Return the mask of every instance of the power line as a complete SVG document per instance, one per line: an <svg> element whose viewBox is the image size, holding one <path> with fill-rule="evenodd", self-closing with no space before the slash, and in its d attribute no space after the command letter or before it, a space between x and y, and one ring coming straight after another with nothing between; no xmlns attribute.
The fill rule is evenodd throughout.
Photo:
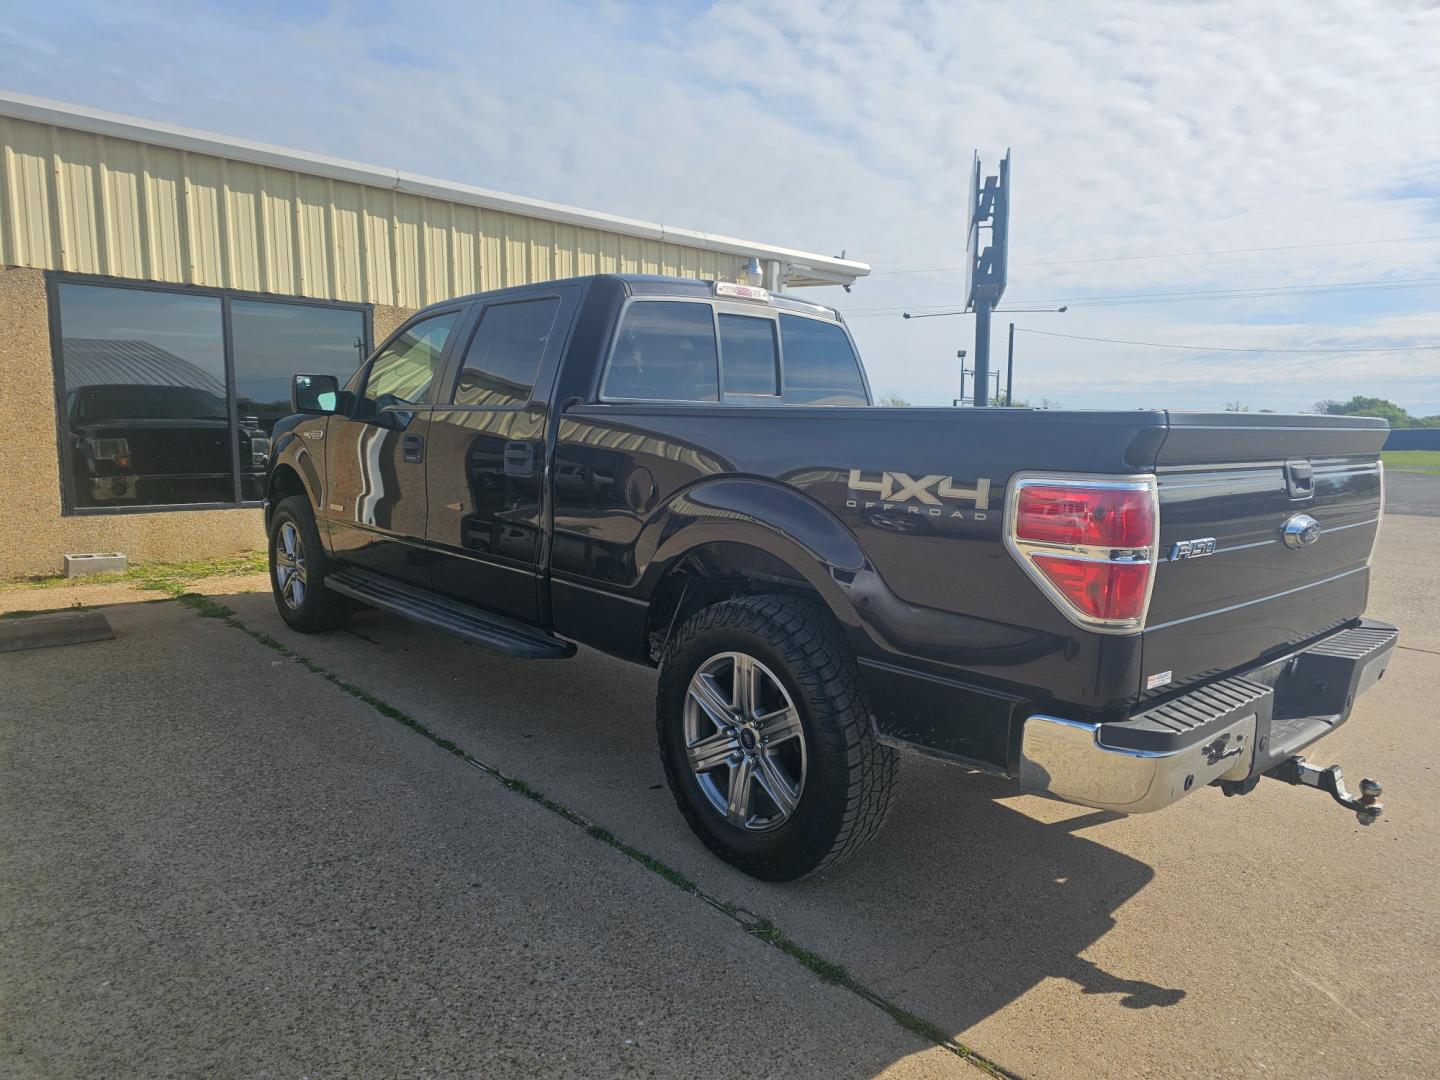
<svg viewBox="0 0 1440 1080"><path fill-rule="evenodd" d="M1440 276L1414 279L1357 281L1308 285L1261 287L1243 289L1154 293L1113 294L1026 299L1015 299L1013 303L1034 305L1063 303L1076 307L1134 306L1185 302L1273 297L1299 293L1335 293L1385 291L1440 286ZM905 311L941 311L954 305L901 305L845 311L846 317L873 317L899 314Z"/></svg>
<svg viewBox="0 0 1440 1080"><path fill-rule="evenodd" d="M1340 288L1383 286L1426 286L1440 283L1440 277L1429 275L1424 277L1405 279L1364 279L1355 281L1278 286L1257 286L1220 290L1187 290L1025 299L1017 299L1009 302L1020 304L1041 304L1065 302L1085 303L1095 301L1164 300L1193 297L1210 298L1241 294L1324 290ZM878 312L901 309L894 304L879 308L854 309L861 312ZM949 305L910 305L909 310L944 307Z"/></svg>
<svg viewBox="0 0 1440 1080"><path fill-rule="evenodd" d="M1304 244L1136 255L1040 261L1010 264L1012 268L1054 266L1109 262L1149 260L1216 256L1245 253L1262 253L1286 251L1419 242L1440 240L1440 235L1312 244ZM869 276L918 274L962 271L966 268L962 265L940 267L873 271Z"/></svg>
<svg viewBox="0 0 1440 1080"><path fill-rule="evenodd" d="M1016 327L1016 333L1026 333L1091 342L1111 343L1208 352L1218 351L1248 353L1336 353L1340 354L1409 352L1440 349L1440 342L1408 347L1296 348L1201 346L1094 337Z"/></svg>

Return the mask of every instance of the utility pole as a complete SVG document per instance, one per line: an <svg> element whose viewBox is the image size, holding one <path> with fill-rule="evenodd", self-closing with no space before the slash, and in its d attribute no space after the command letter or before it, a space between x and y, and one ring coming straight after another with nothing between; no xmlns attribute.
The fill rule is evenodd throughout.
<svg viewBox="0 0 1440 1080"><path fill-rule="evenodd" d="M977 152L973 159L970 214L967 231L966 285L967 305L976 316L975 361L975 405L980 408L989 404L991 314L1004 292L1007 281L1010 157L1009 151L999 163L997 175L981 178L981 163ZM989 245L980 250L980 231L981 227L989 229Z"/></svg>
<svg viewBox="0 0 1440 1080"><path fill-rule="evenodd" d="M1015 325L1012 321L1009 325L1006 381L1005 404L1007 408L1013 406L1013 371L1014 357Z"/></svg>
<svg viewBox="0 0 1440 1080"><path fill-rule="evenodd" d="M977 299L975 310L976 319L975 334L975 407L983 407L988 406L990 325L992 301L987 297Z"/></svg>

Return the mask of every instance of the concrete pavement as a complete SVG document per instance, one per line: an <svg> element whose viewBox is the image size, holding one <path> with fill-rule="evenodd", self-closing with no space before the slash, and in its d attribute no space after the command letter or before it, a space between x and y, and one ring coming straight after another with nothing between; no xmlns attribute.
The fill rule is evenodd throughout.
<svg viewBox="0 0 1440 1080"><path fill-rule="evenodd" d="M1397 469L1388 469L1385 476L1386 494L1386 512L1401 515L1440 517L1440 476L1402 471Z"/></svg>
<svg viewBox="0 0 1440 1080"><path fill-rule="evenodd" d="M878 1010L746 933L734 921L314 674L233 628L174 603L111 608L118 640L0 656L0 1055L0 1075L22 1077L123 1076L851 1076L942 1077L976 1073L974 1067L903 1030Z"/></svg>

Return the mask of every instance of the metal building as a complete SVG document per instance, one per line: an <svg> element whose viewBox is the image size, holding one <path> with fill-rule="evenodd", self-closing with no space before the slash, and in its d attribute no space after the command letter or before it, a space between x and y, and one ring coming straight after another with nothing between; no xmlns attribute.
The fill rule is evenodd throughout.
<svg viewBox="0 0 1440 1080"><path fill-rule="evenodd" d="M204 557L252 548L262 543L256 479L268 450L268 428L281 411L289 372L301 368L346 373L417 308L458 294L612 270L737 280L759 263L763 283L773 289L852 282L869 271L863 263L631 219L17 95L0 94L0 463L0 497L8 522L0 553L0 577L57 572L66 552L122 551L134 561Z"/></svg>

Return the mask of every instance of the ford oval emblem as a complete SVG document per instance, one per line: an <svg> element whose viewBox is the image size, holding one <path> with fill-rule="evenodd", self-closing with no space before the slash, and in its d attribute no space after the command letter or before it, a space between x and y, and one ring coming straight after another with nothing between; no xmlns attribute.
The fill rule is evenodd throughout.
<svg viewBox="0 0 1440 1080"><path fill-rule="evenodd" d="M1321 524L1308 514L1296 514L1286 520L1282 527L1282 537L1286 546L1295 549L1313 544L1319 539L1322 529Z"/></svg>

